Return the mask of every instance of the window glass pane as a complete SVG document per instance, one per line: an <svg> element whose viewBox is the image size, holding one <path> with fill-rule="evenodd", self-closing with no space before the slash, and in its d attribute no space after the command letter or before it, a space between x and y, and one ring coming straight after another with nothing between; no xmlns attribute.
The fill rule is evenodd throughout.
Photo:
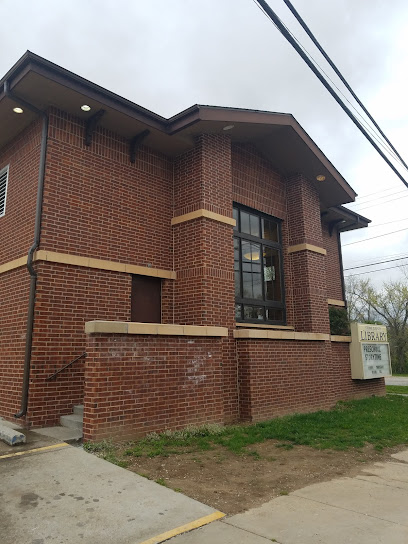
<svg viewBox="0 0 408 544"><path fill-rule="evenodd" d="M278 250L267 247L264 247L263 257L265 292L265 300L281 301L282 299L280 276L280 254Z"/></svg>
<svg viewBox="0 0 408 544"><path fill-rule="evenodd" d="M268 309L266 310L267 316L267 320L274 321L283 321L283 310L279 309Z"/></svg>
<svg viewBox="0 0 408 544"><path fill-rule="evenodd" d="M244 319L253 319L264 320L264 308L261 306L254 306L244 305Z"/></svg>
<svg viewBox="0 0 408 544"><path fill-rule="evenodd" d="M278 225L276 222L263 218L262 217L262 222L263 238L270 241L279 242L278 233Z"/></svg>
<svg viewBox="0 0 408 544"><path fill-rule="evenodd" d="M237 208L233 208L233 218L235 219L236 223L235 227L234 225L234 230L238 231L239 227L238 222L238 210Z"/></svg>
<svg viewBox="0 0 408 544"><path fill-rule="evenodd" d="M255 297L253 297L252 282L252 274L247 272L243 272L243 298L249 298L251 299Z"/></svg>
<svg viewBox="0 0 408 544"><path fill-rule="evenodd" d="M235 295L236 297L240 297L241 295L240 276L239 272L235 271L234 273L235 277Z"/></svg>
<svg viewBox="0 0 408 544"><path fill-rule="evenodd" d="M241 232L244 233L250 234L250 219L249 214L241 210L240 214L241 222Z"/></svg>
<svg viewBox="0 0 408 544"><path fill-rule="evenodd" d="M242 319L242 305L240 304L236 304L235 307L235 319Z"/></svg>
<svg viewBox="0 0 408 544"><path fill-rule="evenodd" d="M260 238L260 219L258 216L250 214L250 234L259 238Z"/></svg>

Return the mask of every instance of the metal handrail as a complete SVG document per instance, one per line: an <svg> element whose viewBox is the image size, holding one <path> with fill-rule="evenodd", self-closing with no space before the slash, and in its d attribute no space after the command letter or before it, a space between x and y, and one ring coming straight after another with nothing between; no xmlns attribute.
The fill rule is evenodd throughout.
<svg viewBox="0 0 408 544"><path fill-rule="evenodd" d="M70 366L87 355L86 352L84 352L73 360L58 370L53 374L49 376L45 379L45 381L49 381L56 377L57 375Z"/></svg>

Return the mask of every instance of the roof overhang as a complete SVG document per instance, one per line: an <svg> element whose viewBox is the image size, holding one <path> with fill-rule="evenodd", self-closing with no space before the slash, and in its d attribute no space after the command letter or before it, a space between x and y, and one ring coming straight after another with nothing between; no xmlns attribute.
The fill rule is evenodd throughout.
<svg viewBox="0 0 408 544"><path fill-rule="evenodd" d="M4 84L7 80L12 95L22 99L44 112L50 107L56 107L86 121L92 114L101 110L106 111L99 123L102 127L113 131L130 140L147 129L150 131L143 143L169 156L176 156L193 147L196 136L202 133L224 133L225 125L234 125L228 133L233 143L252 143L273 165L284 177L301 173L314 183L319 193L322 209L353 201L357 195L291 114L196 105L168 119L160 116L60 67L28 51L0 81L0 148L10 141L36 118L36 114L26 109L23 114L18 115L13 112L13 107L18 105L18 99L13 99L4 93ZM91 108L91 112L83 112L79 107L87 103ZM325 176L325 182L316 181L316 176Z"/></svg>
<svg viewBox="0 0 408 544"><path fill-rule="evenodd" d="M367 227L371 220L354 212L343 206L337 206L326 209L322 214L322 220L326 223L328 223L331 229L336 228L339 232L343 232L357 229Z"/></svg>

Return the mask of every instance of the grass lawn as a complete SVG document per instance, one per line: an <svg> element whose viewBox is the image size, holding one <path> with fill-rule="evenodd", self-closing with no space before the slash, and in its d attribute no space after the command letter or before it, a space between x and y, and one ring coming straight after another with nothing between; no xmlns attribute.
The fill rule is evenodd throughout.
<svg viewBox="0 0 408 544"><path fill-rule="evenodd" d="M387 385L386 388L387 393L392 393L407 394L408 396L408 386L401 386L391 385Z"/></svg>
<svg viewBox="0 0 408 544"><path fill-rule="evenodd" d="M167 457L171 455L207 451L219 446L236 454L251 454L249 447L270 440L280 440L282 448L291 449L298 445L305 445L317 449L346 450L350 448L361 448L370 443L378 452L387 447L398 446L408 443L408 397L390 395L386 397L373 397L365 399L338 403L336 407L330 411L322 411L306 414L297 414L278 418L258 424L227 426L209 425L177 431L167 431L159 434L153 433L138 441L116 444L109 441L84 444L85 449L121 466L127 466L126 458L143 457L152 458L158 456ZM408 388L389 386L386 390L403 389L408 392ZM254 458L257 453L253 451Z"/></svg>

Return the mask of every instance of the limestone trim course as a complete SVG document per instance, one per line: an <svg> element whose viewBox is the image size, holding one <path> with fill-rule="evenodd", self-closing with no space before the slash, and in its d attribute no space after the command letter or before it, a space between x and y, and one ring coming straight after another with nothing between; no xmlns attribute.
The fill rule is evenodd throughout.
<svg viewBox="0 0 408 544"><path fill-rule="evenodd" d="M130 322L104 321L91 321L85 323L85 334L96 334L100 333L107 334L152 335L196 336L224 337L228 337L228 329L223 327L211 326L202 326L166 324Z"/></svg>
<svg viewBox="0 0 408 544"><path fill-rule="evenodd" d="M86 257L43 250L38 250L33 258L35 262L44 261L58 263L95 269L156 277L167 279L176 279L176 272L174 271L135 265L113 261ZM11 261L0 266L0 274L26 265L27 261L27 257L25 256L18 259Z"/></svg>
<svg viewBox="0 0 408 544"><path fill-rule="evenodd" d="M290 326L280 325L258 324L252 323L235 323L236 327L254 328L259 329L265 329L286 330L294 330L294 327Z"/></svg>
<svg viewBox="0 0 408 544"><path fill-rule="evenodd" d="M234 338L241 339L258 339L281 340L291 340L314 341L330 341L330 335L323 333L300 332L290 331L261 330L249 329L242 329L240 330L234 330L233 333Z"/></svg>
<svg viewBox="0 0 408 544"><path fill-rule="evenodd" d="M287 254L303 251L309 251L320 254L324 255L328 255L326 249L311 244L305 243L301 243L303 244L299 244L291 246L290 245L287 249Z"/></svg>
<svg viewBox="0 0 408 544"><path fill-rule="evenodd" d="M172 226L198 218L204 217L210 219L233 226L237 225L235 219L226 216L204 209L198 209L198 210L179 216L173 217L171 221Z"/></svg>
<svg viewBox="0 0 408 544"><path fill-rule="evenodd" d="M333 306L345 307L345 302L343 300L329 299L327 300L328 304L328 305Z"/></svg>

